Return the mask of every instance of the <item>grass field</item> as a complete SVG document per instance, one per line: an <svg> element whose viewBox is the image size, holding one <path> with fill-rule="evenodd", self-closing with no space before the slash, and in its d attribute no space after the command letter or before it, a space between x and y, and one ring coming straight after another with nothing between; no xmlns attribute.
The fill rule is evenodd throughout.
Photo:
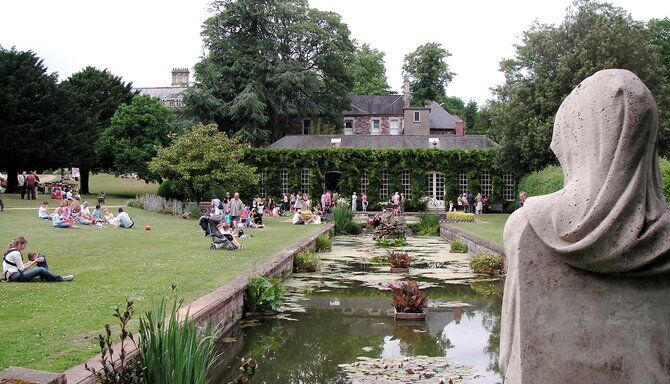
<svg viewBox="0 0 670 384"><path fill-rule="evenodd" d="M502 247L503 245L503 230L506 222L510 215L508 214L484 214L486 215L477 216L477 219L482 222L476 223L467 223L449 224L452 226L489 241Z"/></svg>
<svg viewBox="0 0 670 384"><path fill-rule="evenodd" d="M209 251L210 237L204 237L196 222L129 208L129 213L136 223L136 229L124 229L83 227L79 229L56 229L47 221L39 221L34 210L8 210L0 213L0 240L4 248L11 239L20 235L27 236L28 246L24 253L33 250L46 254L51 271L60 274L75 274L75 281L62 283L0 283L0 370L12 365L51 371L62 371L85 360L99 351L94 337L102 331L105 323L116 324L111 311L114 306L124 304L127 297L135 300L138 313L148 309L152 300L168 292L172 283L178 283L180 295L190 302L268 259L270 254L312 233L321 230L322 226L296 226L268 218L269 229L247 231L255 236L250 239L241 239L245 249L236 251ZM148 223L154 228L150 231L143 230Z"/></svg>

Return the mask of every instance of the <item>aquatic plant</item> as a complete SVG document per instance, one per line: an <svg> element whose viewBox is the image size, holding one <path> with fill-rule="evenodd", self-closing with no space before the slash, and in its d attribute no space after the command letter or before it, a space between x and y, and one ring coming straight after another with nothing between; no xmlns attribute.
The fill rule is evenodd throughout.
<svg viewBox="0 0 670 384"><path fill-rule="evenodd" d="M451 242L451 252L458 253L467 253L468 251L468 245L463 242L456 240Z"/></svg>
<svg viewBox="0 0 670 384"><path fill-rule="evenodd" d="M392 268L409 268L410 264L411 264L412 260L411 256L407 252L395 251L388 251L388 259L390 264Z"/></svg>
<svg viewBox="0 0 670 384"><path fill-rule="evenodd" d="M326 251L330 251L332 248L332 241L327 235L323 234L317 236L315 243L315 250L318 252Z"/></svg>
<svg viewBox="0 0 670 384"><path fill-rule="evenodd" d="M308 251L304 251L295 256L293 260L293 268L294 272L317 272L320 268L320 261L318 256L314 252Z"/></svg>
<svg viewBox="0 0 670 384"><path fill-rule="evenodd" d="M240 384L249 382L254 375L255 375L259 365L256 359L250 358L240 358L240 365L239 369L241 372L240 376L236 379L227 384Z"/></svg>
<svg viewBox="0 0 670 384"><path fill-rule="evenodd" d="M245 296L244 301L247 311L252 312L277 311L284 301L285 289L279 285L280 279L276 278L272 279L268 279L261 277L257 277L251 279L245 291Z"/></svg>
<svg viewBox="0 0 670 384"><path fill-rule="evenodd" d="M360 226L354 222L354 212L347 206L343 205L339 205L332 210L332 217L335 224L335 232L337 235L348 234L356 234L360 233Z"/></svg>
<svg viewBox="0 0 670 384"><path fill-rule="evenodd" d="M196 324L190 320L188 312L180 323L179 318L179 309L184 302L175 297L170 305L164 296L158 304L154 303L152 310L146 312L140 320L140 333L141 337L140 350L142 360L145 366L145 382L155 384L205 384L219 356L215 341L218 335L218 328L213 328L210 324L200 333Z"/></svg>
<svg viewBox="0 0 670 384"><path fill-rule="evenodd" d="M416 235L421 236L439 236L440 232L440 219L439 215L435 214L425 213L421 213L419 217L420 221L415 227L415 231Z"/></svg>
<svg viewBox="0 0 670 384"><path fill-rule="evenodd" d="M403 238L395 238L393 239L380 239L376 241L375 245L382 248L401 247L407 246L410 244Z"/></svg>
<svg viewBox="0 0 670 384"><path fill-rule="evenodd" d="M397 312L414 313L422 312L423 307L425 307L428 297L420 293L419 284L414 280L403 282L399 286L390 283L389 287L393 293L393 299L392 304Z"/></svg>
<svg viewBox="0 0 670 384"><path fill-rule="evenodd" d="M470 262L470 266L475 273L481 273L492 274L502 271L503 265L502 258L498 255L486 252L482 252L475 255Z"/></svg>

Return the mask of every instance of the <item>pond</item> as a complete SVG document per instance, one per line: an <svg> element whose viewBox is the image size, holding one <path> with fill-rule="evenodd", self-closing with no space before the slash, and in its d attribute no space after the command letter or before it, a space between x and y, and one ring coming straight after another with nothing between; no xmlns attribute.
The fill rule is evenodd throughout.
<svg viewBox="0 0 670 384"><path fill-rule="evenodd" d="M390 266L374 263L386 255L387 250L376 247L369 236L355 237L334 237L332 252L321 253L322 271L306 274L295 274L285 282L288 292L286 303L277 317L240 321L221 339L225 358L219 366L215 383L227 383L237 378L239 357L252 357L258 360L259 368L251 383L281 384L286 383L438 383L452 377L455 383L500 383L498 363L502 282L475 275L470 271L468 255L450 253L448 243L437 237L408 237L409 246L401 248L415 258L408 274L389 273ZM409 278L417 280L429 298L426 322L394 321L388 284Z"/></svg>

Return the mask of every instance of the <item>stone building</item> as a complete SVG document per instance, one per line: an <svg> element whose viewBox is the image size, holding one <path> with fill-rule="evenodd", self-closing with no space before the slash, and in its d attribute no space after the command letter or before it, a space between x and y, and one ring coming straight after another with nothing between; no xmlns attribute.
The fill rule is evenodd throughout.
<svg viewBox="0 0 670 384"><path fill-rule="evenodd" d="M172 82L171 86L159 87L149 87L133 88L142 95L147 95L158 98L164 106L175 108L183 106L183 93L189 85L189 78L190 72L188 68L174 68L172 71Z"/></svg>

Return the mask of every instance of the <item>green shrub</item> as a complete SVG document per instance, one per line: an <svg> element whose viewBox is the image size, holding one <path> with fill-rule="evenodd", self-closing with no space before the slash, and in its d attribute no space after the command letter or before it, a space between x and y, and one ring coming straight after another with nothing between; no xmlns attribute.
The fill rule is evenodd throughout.
<svg viewBox="0 0 670 384"><path fill-rule="evenodd" d="M352 235L360 233L360 226L354 222L354 213L349 207L345 206L338 206L332 210L332 217L335 224L335 231L337 235L348 234L352 234Z"/></svg>
<svg viewBox="0 0 670 384"><path fill-rule="evenodd" d="M315 250L318 252L326 251L330 251L332 248L332 241L327 235L323 234L317 236L315 243Z"/></svg>
<svg viewBox="0 0 670 384"><path fill-rule="evenodd" d="M439 236L440 232L440 219L438 214L421 213L419 217L420 221L417 225L412 228L416 230L415 231L416 235L421 236Z"/></svg>
<svg viewBox="0 0 670 384"><path fill-rule="evenodd" d="M410 244L403 238L394 238L392 239L380 239L376 241L376 246L383 248L400 247L408 246Z"/></svg>
<svg viewBox="0 0 670 384"><path fill-rule="evenodd" d="M670 160L663 158L659 158L659 162L661 175L663 180L663 185L664 195L667 202L670 202Z"/></svg>
<svg viewBox="0 0 670 384"><path fill-rule="evenodd" d="M320 261L318 256L314 252L308 251L304 251L295 256L293 260L293 266L294 272L315 272L319 270L320 266Z"/></svg>
<svg viewBox="0 0 670 384"><path fill-rule="evenodd" d="M529 196L536 196L549 194L560 190L563 186L563 172L561 166L553 165L545 168L539 171L528 174L522 178L519 184L518 191L524 191Z"/></svg>
<svg viewBox="0 0 670 384"><path fill-rule="evenodd" d="M251 279L245 291L245 306L248 312L277 311L283 303L285 291L284 287L279 285L280 280L278 278L268 279L261 277L257 277Z"/></svg>
<svg viewBox="0 0 670 384"><path fill-rule="evenodd" d="M487 252L483 252L475 255L472 259L470 263L472 270L476 273L483 273L492 274L498 271L502 271L503 265L502 258L498 255L492 254Z"/></svg>
<svg viewBox="0 0 670 384"><path fill-rule="evenodd" d="M188 313L180 324L178 311L184 300L175 299L170 306L164 297L158 305L154 304L153 310L146 312L144 317L140 318L140 354L145 367L145 382L149 383L164 384L174 383L181 384L205 384L219 356L216 345L217 333L210 325L200 334L195 323L189 320Z"/></svg>
<svg viewBox="0 0 670 384"><path fill-rule="evenodd" d="M468 245L463 242L456 240L451 242L451 252L462 253L467 253L468 251Z"/></svg>
<svg viewBox="0 0 670 384"><path fill-rule="evenodd" d="M177 187L177 184L171 180L165 179L160 185L157 192L157 195L166 199L182 200L182 201L186 200L187 196L180 192Z"/></svg>
<svg viewBox="0 0 670 384"><path fill-rule="evenodd" d="M406 199L404 203L404 208L406 212L425 212L427 209L427 201L424 199L418 198L415 198L411 199Z"/></svg>
<svg viewBox="0 0 670 384"><path fill-rule="evenodd" d="M143 209L143 205L139 198L135 198L137 199L131 199L127 201L127 206L129 207Z"/></svg>

